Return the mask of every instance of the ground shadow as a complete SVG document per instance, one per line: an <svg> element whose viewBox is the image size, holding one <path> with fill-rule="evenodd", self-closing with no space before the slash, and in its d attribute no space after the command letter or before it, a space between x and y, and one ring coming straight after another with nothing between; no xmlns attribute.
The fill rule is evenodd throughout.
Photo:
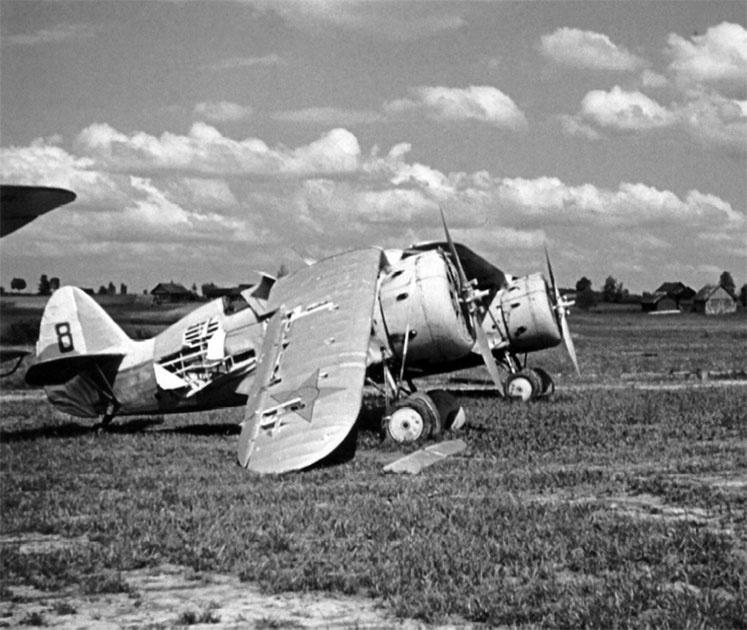
<svg viewBox="0 0 747 630"><path fill-rule="evenodd" d="M329 467L339 465L349 461L354 458L357 448L358 428L356 424L352 429L340 445L339 445L328 455L308 468L308 470Z"/></svg>
<svg viewBox="0 0 747 630"><path fill-rule="evenodd" d="M159 432L170 433L185 435L206 436L227 436L238 435L242 429L238 423L201 423L199 424L193 424L165 429Z"/></svg>
<svg viewBox="0 0 747 630"><path fill-rule="evenodd" d="M104 427L98 423L87 425L72 422L56 425L6 431L0 431L0 442L6 443L42 439L68 439L96 433L125 434L130 434L142 432L148 428L162 423L163 419L141 418L135 418L124 422L117 422Z"/></svg>

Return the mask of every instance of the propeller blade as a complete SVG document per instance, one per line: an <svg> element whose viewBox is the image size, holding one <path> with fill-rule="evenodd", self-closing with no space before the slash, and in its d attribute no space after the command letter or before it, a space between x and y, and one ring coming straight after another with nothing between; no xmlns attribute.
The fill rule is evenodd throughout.
<svg viewBox="0 0 747 630"><path fill-rule="evenodd" d="M577 375L581 375L573 341L570 332L570 330L564 313L561 319L562 338L567 351L576 371Z"/></svg>
<svg viewBox="0 0 747 630"><path fill-rule="evenodd" d="M468 285L468 281L453 241L450 235L443 210L442 206L439 206L440 213L445 234L449 247L451 253L458 271L460 284L459 290L461 295Z"/></svg>
<svg viewBox="0 0 747 630"><path fill-rule="evenodd" d="M551 283L552 290L555 297L556 303L559 302L560 295L555 279L547 247L545 246L544 250L545 252L548 273Z"/></svg>
<svg viewBox="0 0 747 630"><path fill-rule="evenodd" d="M504 390L501 376L490 348L489 342L478 314L482 309L476 302L477 296L467 277L447 225L443 208L439 206L440 213L445 234L452 257L457 268L459 279L459 292L463 301L467 303L470 315L470 322L475 333L475 339L484 363L499 394L504 397Z"/></svg>
<svg viewBox="0 0 747 630"><path fill-rule="evenodd" d="M475 331L477 344L485 365L494 383L497 390L501 396L504 396L504 391L502 379L489 345L488 339L480 321L479 321L476 312L473 315L473 327Z"/></svg>
<svg viewBox="0 0 747 630"><path fill-rule="evenodd" d="M567 309L568 303L561 297L554 275L547 247L545 246L545 252L547 267L555 303L556 316L561 329L561 336L568 354L574 366L576 372L580 377L580 370L574 345L567 320Z"/></svg>

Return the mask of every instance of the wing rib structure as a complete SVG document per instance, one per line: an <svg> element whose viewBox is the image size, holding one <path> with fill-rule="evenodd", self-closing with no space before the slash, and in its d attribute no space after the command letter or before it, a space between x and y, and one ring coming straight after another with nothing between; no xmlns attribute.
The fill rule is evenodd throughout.
<svg viewBox="0 0 747 630"><path fill-rule="evenodd" d="M238 447L238 464L258 473L282 473L309 467L333 452L349 434L357 418L361 404L378 274L381 264L381 252L377 248L344 253L322 261L278 281L270 296L271 305L277 310L268 324L249 395Z"/></svg>

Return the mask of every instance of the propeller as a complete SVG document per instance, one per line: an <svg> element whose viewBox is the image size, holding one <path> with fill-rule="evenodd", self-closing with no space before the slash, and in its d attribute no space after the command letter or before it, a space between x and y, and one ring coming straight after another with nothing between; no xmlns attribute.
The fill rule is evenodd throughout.
<svg viewBox="0 0 747 630"><path fill-rule="evenodd" d="M443 210L439 205L440 214L447 242L453 259L457 268L460 298L468 307L470 324L475 333L476 342L485 365L500 395L504 396L504 389L502 379L491 350L487 336L481 324L485 314L480 300L486 294L475 289L475 283L468 280L448 228Z"/></svg>
<svg viewBox="0 0 747 630"><path fill-rule="evenodd" d="M554 305L557 320L561 330L561 334L565 347L577 373L580 377L580 371L574 345L567 320L568 308L573 305L574 301L565 299L561 296L557 286L552 268L548 251L545 246L545 253L547 266L553 295Z"/></svg>

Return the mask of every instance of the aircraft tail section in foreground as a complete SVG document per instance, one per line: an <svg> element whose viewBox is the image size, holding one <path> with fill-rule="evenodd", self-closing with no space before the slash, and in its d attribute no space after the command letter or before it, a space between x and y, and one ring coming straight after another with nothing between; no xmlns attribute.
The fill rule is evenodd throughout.
<svg viewBox="0 0 747 630"><path fill-rule="evenodd" d="M119 363L135 343L124 332L92 298L78 288L67 286L56 291L48 301L42 317L36 351L36 360L26 374L26 381L33 385L53 385L63 383L79 372L83 366L92 366L101 371L106 372Z"/></svg>

